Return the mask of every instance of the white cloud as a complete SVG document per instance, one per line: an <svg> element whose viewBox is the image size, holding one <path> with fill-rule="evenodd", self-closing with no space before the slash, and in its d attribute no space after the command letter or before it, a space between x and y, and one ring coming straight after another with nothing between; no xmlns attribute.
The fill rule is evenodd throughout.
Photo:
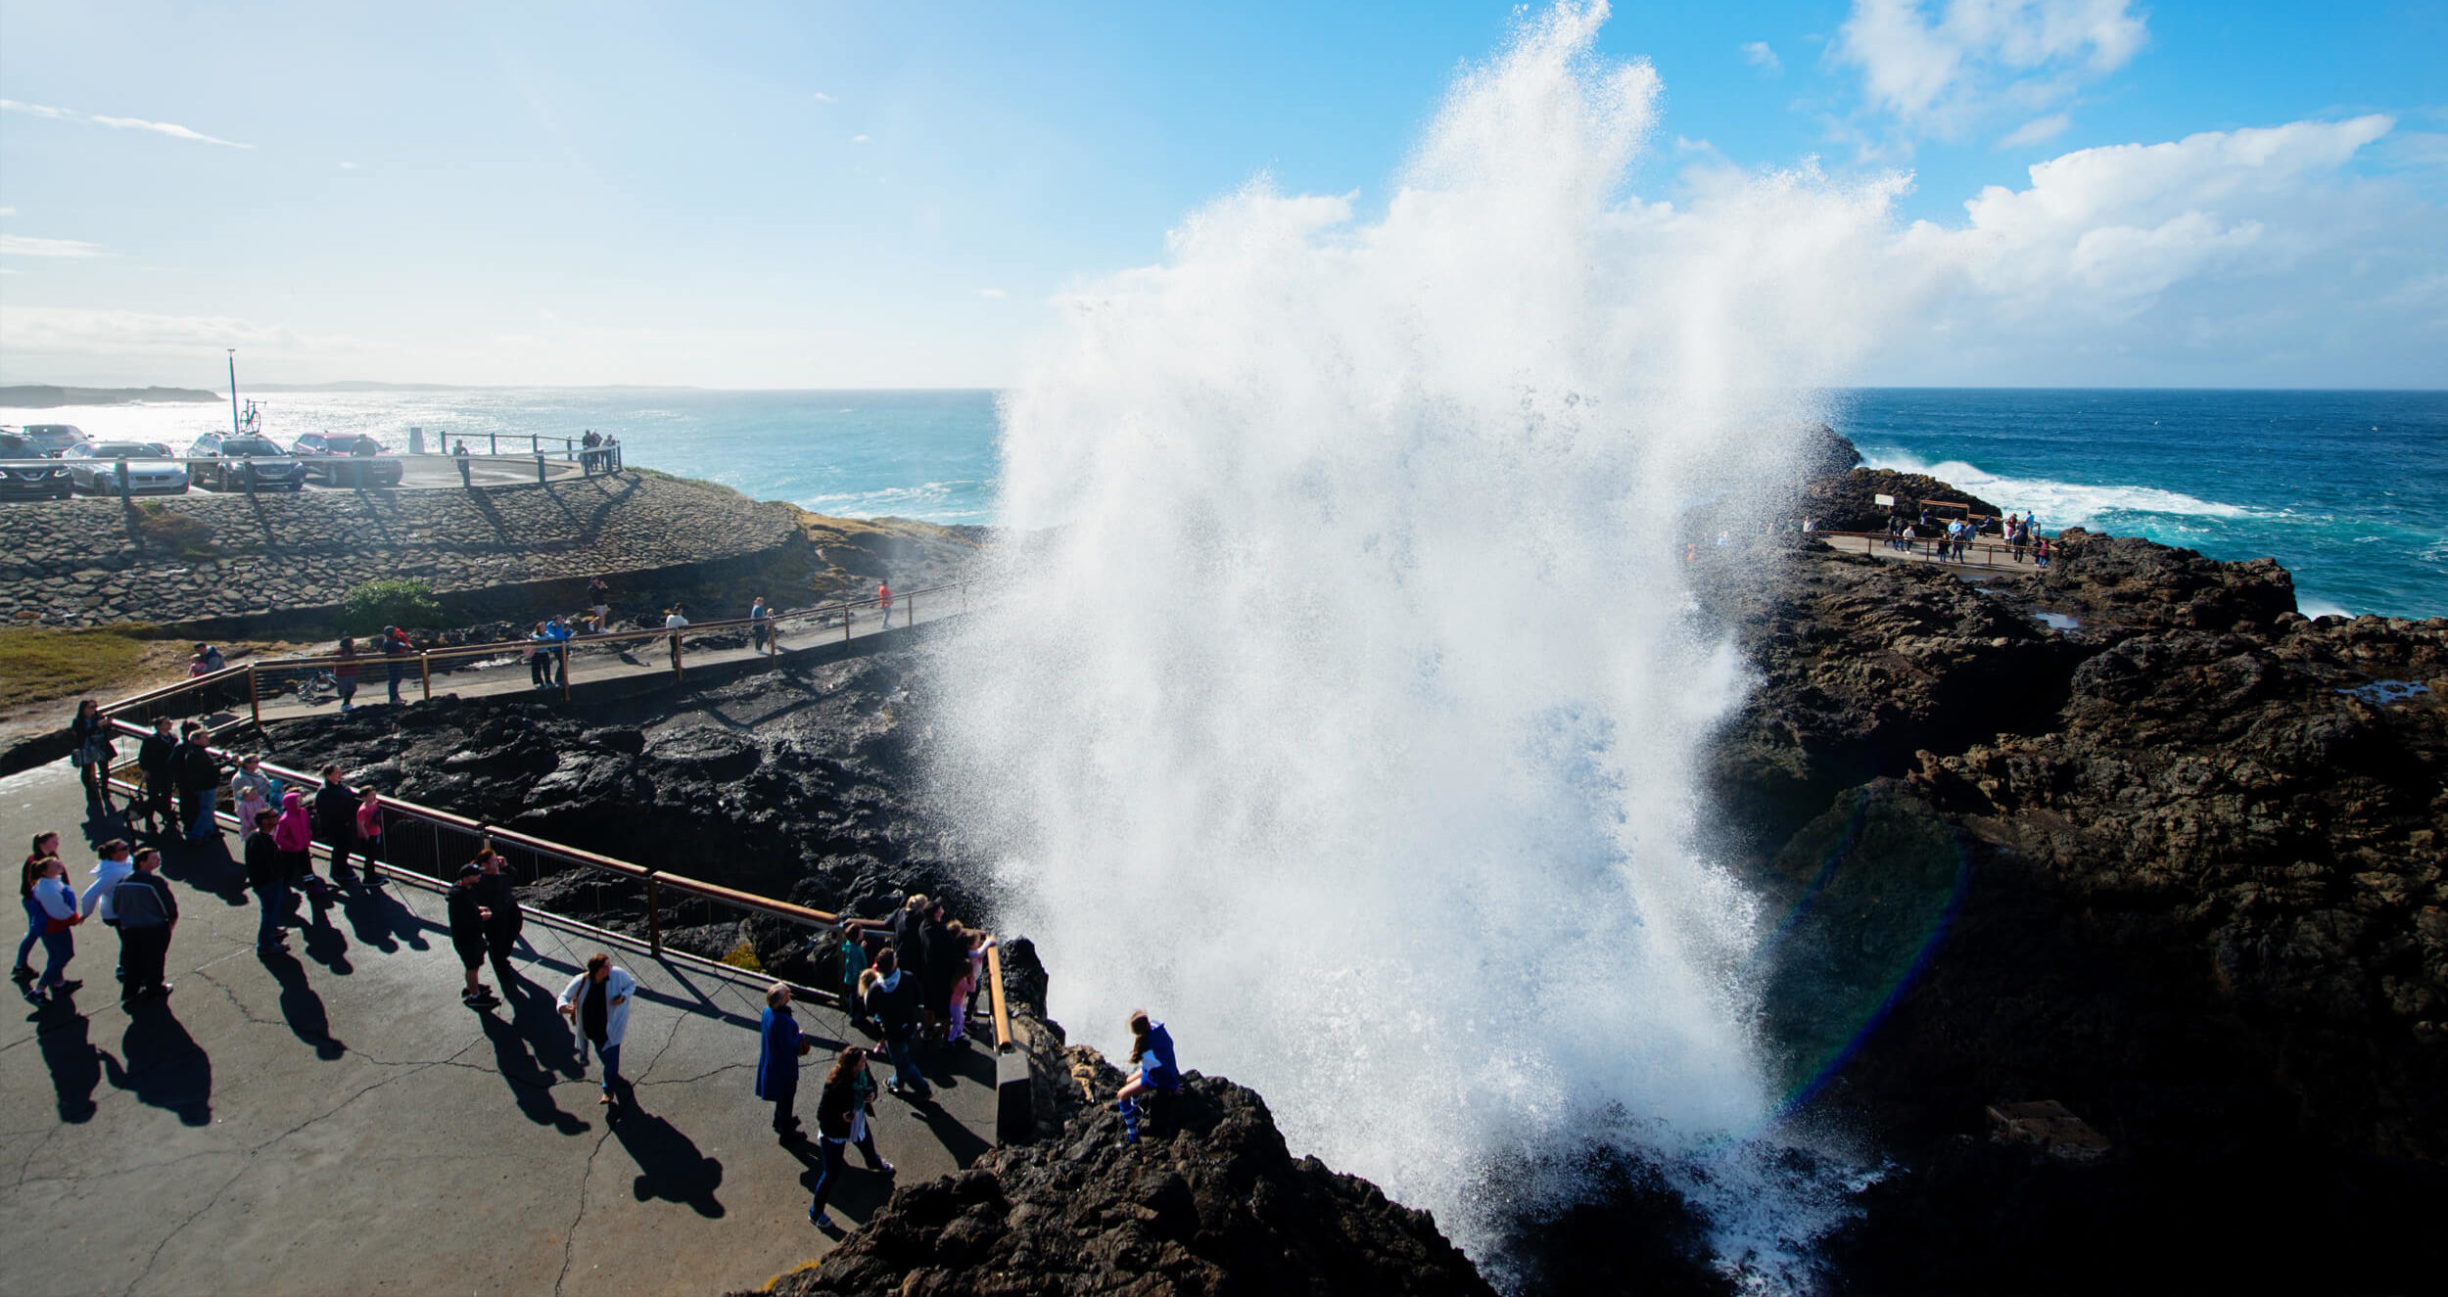
<svg viewBox="0 0 2448 1297"><path fill-rule="evenodd" d="M850 142L854 144L865 144L870 142L870 136L866 134L859 134L852 137Z"/></svg>
<svg viewBox="0 0 2448 1297"><path fill-rule="evenodd" d="M0 110L55 120L79 121L113 128L141 130L185 140L238 149L250 149L255 146L207 135L179 124L137 118L86 114L64 108L0 99Z"/></svg>
<svg viewBox="0 0 2448 1297"><path fill-rule="evenodd" d="M97 244L76 240L0 234L0 255L52 258L91 258L105 255L104 249Z"/></svg>
<svg viewBox="0 0 2448 1297"><path fill-rule="evenodd" d="M2071 114L2056 113L2029 121L1999 141L1999 148L2015 148L2043 142L2063 133L2071 124Z"/></svg>
<svg viewBox="0 0 2448 1297"><path fill-rule="evenodd" d="M1910 125L1952 135L2002 103L2032 108L2067 98L2083 80L2109 73L2129 62L2149 39L2145 19L2125 0L1946 0L1934 22L1923 0L1857 0L1829 56L1836 64L1860 67L1868 101Z"/></svg>
<svg viewBox="0 0 2448 1297"><path fill-rule="evenodd" d="M0 217L12 216L16 214L16 209L11 205L6 207L0 207Z"/></svg>
<svg viewBox="0 0 2448 1297"><path fill-rule="evenodd" d="M982 288L978 290L980 296L989 299L1003 300L1007 295L1006 290L999 288Z"/></svg>
<svg viewBox="0 0 2448 1297"><path fill-rule="evenodd" d="M2083 149L2031 166L2027 188L1988 187L1966 203L1962 225L1917 222L1898 237L1890 253L1900 319L1876 382L2441 385L2448 377L2448 301L2416 287L2448 278L2448 212L2398 182L2360 178L2351 164L2394 127L2390 117L2374 116L2191 135L2179 141Z"/></svg>
<svg viewBox="0 0 2448 1297"><path fill-rule="evenodd" d="M834 96L825 92L819 91L813 91L810 96L818 102L827 103L832 103L836 101Z"/></svg>
<svg viewBox="0 0 2448 1297"><path fill-rule="evenodd" d="M1747 61L1767 75L1780 75L1784 69L1781 61L1771 46L1762 40L1745 43L1740 48Z"/></svg>
<svg viewBox="0 0 2448 1297"><path fill-rule="evenodd" d="M351 161L342 161L338 163L339 168L343 170L353 171L362 169L361 164Z"/></svg>

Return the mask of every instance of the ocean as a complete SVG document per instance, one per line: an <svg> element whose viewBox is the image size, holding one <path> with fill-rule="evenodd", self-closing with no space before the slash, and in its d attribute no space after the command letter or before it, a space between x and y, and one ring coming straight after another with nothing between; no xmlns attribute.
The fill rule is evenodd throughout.
<svg viewBox="0 0 2448 1297"><path fill-rule="evenodd" d="M2076 526L2148 537L2226 559L2275 556L2293 572L2305 612L2448 616L2448 392L1857 389L1837 394L1831 417L1875 465L1930 473L2011 510L2036 512L2045 529ZM267 432L284 441L306 431L362 431L403 447L412 424L438 439L574 435L586 427L619 435L631 463L721 482L756 498L784 499L818 512L981 525L995 521L998 468L996 396L988 391L731 392L687 389L421 389L260 393ZM228 422L224 405L160 405L0 411L0 423L72 422L95 434L184 443Z"/></svg>
<svg viewBox="0 0 2448 1297"><path fill-rule="evenodd" d="M2448 615L2448 392L1864 389L1842 394L1834 421L1873 465L1928 473L2012 511L2036 512L2045 531L2071 526L2142 536L2223 559L2275 557L2291 571L2306 614L2342 613L2421 617Z"/></svg>

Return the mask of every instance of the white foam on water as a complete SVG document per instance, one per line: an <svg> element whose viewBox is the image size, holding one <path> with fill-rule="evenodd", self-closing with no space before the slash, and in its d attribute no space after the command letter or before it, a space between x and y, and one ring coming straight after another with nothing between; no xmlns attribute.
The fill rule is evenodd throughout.
<svg viewBox="0 0 2448 1297"><path fill-rule="evenodd" d="M1460 77L1383 212L1256 183L1187 219L1162 263L1085 286L1003 405L1003 520L1032 535L1003 554L1000 598L960 623L938 660L939 798L997 872L1003 929L1035 936L1052 972L1052 1011L1075 1036L1118 1053L1130 1007L1169 1020L1185 1066L1230 1076L1264 1093L1293 1147L1375 1181L1480 1251L1510 1204L1487 1201L1488 1170L1503 1154L1610 1134L1673 1164L1715 1221L1728 1258L1755 1273L1781 1273L1841 1207L1754 1148L1774 1115L1740 964L1756 932L1753 900L1699 849L1698 749L1746 684L1737 653L1691 619L1688 502L1772 517L1762 485L1790 479L1798 432L1824 414L1817 397L1866 343L1879 292L1871 271L1898 183L1845 188L1809 172L1709 176L1673 205L1626 192L1660 96L1651 68L1591 53L1604 7L1566 5L1527 19L1505 52Z"/></svg>
<svg viewBox="0 0 2448 1297"><path fill-rule="evenodd" d="M2139 485L2098 485L1998 475L1961 461L1929 462L1891 447L1860 446L1867 466L1931 476L1982 498L2010 512L2037 514L2045 531L2070 526L2095 528L2112 514L2146 513L2179 517L2224 519L2260 516L2258 512L2243 506L2204 500L2179 492Z"/></svg>

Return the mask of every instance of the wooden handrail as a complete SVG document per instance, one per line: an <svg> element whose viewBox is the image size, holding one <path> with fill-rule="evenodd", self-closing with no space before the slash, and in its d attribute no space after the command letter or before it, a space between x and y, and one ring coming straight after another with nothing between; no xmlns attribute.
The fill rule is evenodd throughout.
<svg viewBox="0 0 2448 1297"><path fill-rule="evenodd" d="M202 676L193 676L103 705L100 710L107 715L116 711L156 701L161 698L229 679L249 669L245 664L226 667Z"/></svg>
<svg viewBox="0 0 2448 1297"><path fill-rule="evenodd" d="M999 940L986 946L986 960L989 977L989 989L996 1041L998 1051L1010 1049L1013 1040L1005 991Z"/></svg>

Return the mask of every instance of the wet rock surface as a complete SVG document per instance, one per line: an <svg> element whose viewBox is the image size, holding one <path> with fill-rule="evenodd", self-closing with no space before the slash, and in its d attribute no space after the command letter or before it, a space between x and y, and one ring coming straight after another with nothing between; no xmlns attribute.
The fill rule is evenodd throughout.
<svg viewBox="0 0 2448 1297"><path fill-rule="evenodd" d="M1125 1147L1111 1099L1123 1076L1092 1050L1075 1047L1060 1054L1094 1095L1091 1103L1068 1075L1067 1117L1035 1144L997 1149L962 1174L900 1188L876 1218L812 1268L781 1277L766 1291L791 1297L918 1293L995 1295L1112 1294L1494 1294L1471 1262L1440 1234L1430 1215L1394 1203L1367 1182L1289 1153L1262 1098L1249 1089L1192 1071L1134 1144Z"/></svg>
<svg viewBox="0 0 2448 1297"><path fill-rule="evenodd" d="M985 914L912 794L927 735L922 704L905 676L907 655L882 654L814 667L792 667L689 693L568 706L553 698L475 698L275 723L265 751L278 762L312 769L336 760L356 785L371 783L389 795L644 866L840 913L882 917L913 889L946 896L957 916ZM646 891L637 883L584 867L559 865L512 850L510 858L529 902L640 936L647 930ZM721 958L746 940L770 970L803 978L821 975L799 952L810 932L777 920L740 921L739 912L673 903L662 916L664 940L694 953ZM437 844L415 824L395 828L392 855L412 869L453 868L474 850L474 838L448 834Z"/></svg>
<svg viewBox="0 0 2448 1297"><path fill-rule="evenodd" d="M2228 1285L2334 1290L2418 1288L2448 1264L2435 1222L2448 1206L2448 928L2442 870L2448 863L2448 620L2303 619L2276 563L2221 563L2145 541L2068 532L2058 565L2003 576L1808 552L1717 605L1762 678L1715 748L1712 776L1732 850L1792 924L1773 953L1768 1027L1813 1120L1894 1161L1826 1251L1837 1287L1873 1291ZM2058 1100L2108 1141L2106 1153L2074 1160L1990 1138L1989 1106ZM2046 611L2080 622L2062 633L2037 620Z"/></svg>

